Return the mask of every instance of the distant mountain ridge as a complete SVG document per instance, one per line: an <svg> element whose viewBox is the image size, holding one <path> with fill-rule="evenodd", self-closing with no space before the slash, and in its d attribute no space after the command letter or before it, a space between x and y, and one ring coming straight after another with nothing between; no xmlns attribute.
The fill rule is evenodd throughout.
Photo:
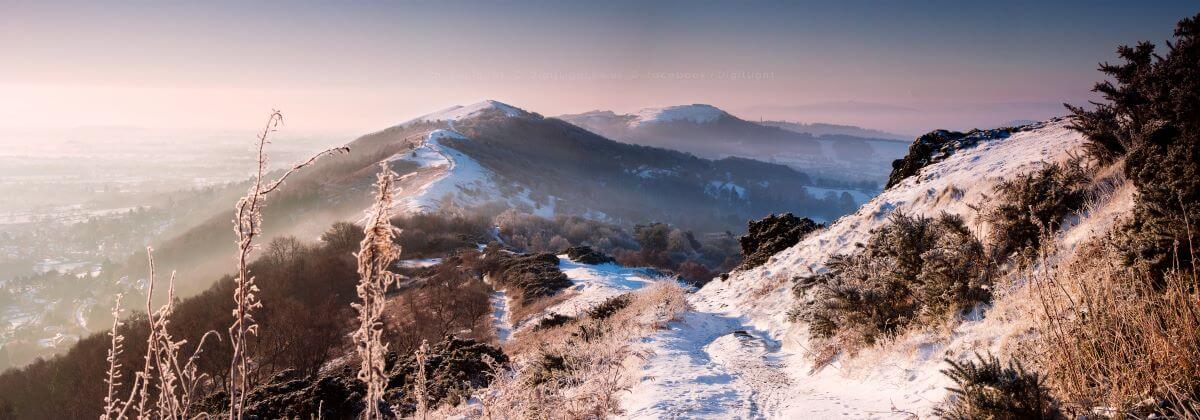
<svg viewBox="0 0 1200 420"><path fill-rule="evenodd" d="M866 181L881 184L890 171L891 161L905 155L908 141L903 136L855 127L826 124L801 124L778 122L758 123L744 120L711 105L693 104L654 108L646 108L631 114L618 114L612 111L600 111L563 115L559 118L609 138L629 143L674 149L711 159L733 156L784 164L815 177L848 181Z"/></svg>
<svg viewBox="0 0 1200 420"><path fill-rule="evenodd" d="M816 136L831 135L843 135L873 139L890 140L905 142L911 142L912 137L888 132L880 130L872 129L849 125L845 125L822 123L804 123L784 121L777 121L769 120L759 122L759 124L778 127L791 131L811 134Z"/></svg>

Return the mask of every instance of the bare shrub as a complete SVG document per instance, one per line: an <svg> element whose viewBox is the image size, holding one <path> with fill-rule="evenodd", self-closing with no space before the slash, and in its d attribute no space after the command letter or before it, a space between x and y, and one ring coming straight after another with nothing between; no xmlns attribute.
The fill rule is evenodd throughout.
<svg viewBox="0 0 1200 420"><path fill-rule="evenodd" d="M479 259L477 251L467 250L445 259L440 263L421 272L422 281L418 284L403 288L391 296L385 315L386 328L384 337L391 349L399 353L410 353L416 350L423 340L436 342L451 334L456 336L484 341L491 337L490 302L492 290L472 267Z"/></svg>

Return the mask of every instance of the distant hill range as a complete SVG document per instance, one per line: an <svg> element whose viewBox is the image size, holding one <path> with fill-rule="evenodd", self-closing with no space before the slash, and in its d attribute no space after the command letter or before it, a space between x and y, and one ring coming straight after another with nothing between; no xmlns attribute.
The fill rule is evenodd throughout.
<svg viewBox="0 0 1200 420"><path fill-rule="evenodd" d="M828 124L805 124L775 121L767 122L753 122L742 119L711 105L695 104L655 108L647 108L631 114L620 114L610 111L595 111L579 114L563 115L559 118L607 137L628 143L667 148L692 153L704 158L717 159L733 156L783 164L818 178L881 184L891 170L891 162L905 155L910 140L899 135L856 127Z"/></svg>
<svg viewBox="0 0 1200 420"><path fill-rule="evenodd" d="M742 227L746 219L759 214L788 211L829 220L853 210L858 205L852 190L827 196L826 192L842 185L819 183L805 173L787 166L737 157L709 159L659 147L648 147L615 141L561 119L549 118L495 100L448 108L363 137L349 144L352 153L342 161L356 161L362 167L349 172L324 174L326 180L360 186L374 178L365 175L382 159L403 175L401 202L406 212L436 211L447 205L463 208L494 206L514 208L549 217L557 215L579 215L622 224L658 220L705 230Z"/></svg>

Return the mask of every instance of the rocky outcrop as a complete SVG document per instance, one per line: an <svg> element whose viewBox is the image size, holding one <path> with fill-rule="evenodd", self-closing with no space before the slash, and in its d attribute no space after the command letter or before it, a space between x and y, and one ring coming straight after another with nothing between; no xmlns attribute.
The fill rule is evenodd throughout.
<svg viewBox="0 0 1200 420"><path fill-rule="evenodd" d="M491 252L487 259L494 261L490 264L494 267L490 274L499 283L506 287L511 287L520 291L519 297L522 303L528 303L543 297L551 296L573 284L568 278L558 267L559 260L557 256L548 253L528 254L510 254L503 252Z"/></svg>
<svg viewBox="0 0 1200 420"><path fill-rule="evenodd" d="M472 340L449 336L441 342L432 346L425 360L426 377L425 382L428 407L433 408L444 404L457 405L468 399L472 390L485 387L489 384L494 373L493 366L507 364L508 358L499 348ZM415 354L406 354L398 360L390 375L387 400L393 407L397 408L402 416L409 416L415 412L417 402L412 391L417 380L418 366Z"/></svg>
<svg viewBox="0 0 1200 420"><path fill-rule="evenodd" d="M885 188L889 188L910 177L919 173L922 168L937 162L944 160L960 150L974 146L985 140L1006 138L1016 132L1021 131L1024 127L1009 127L986 130L972 130L966 133L946 130L937 130L921 136L914 141L910 147L908 153L904 158L895 160Z"/></svg>
<svg viewBox="0 0 1200 420"><path fill-rule="evenodd" d="M738 239L740 244L744 258L738 269L748 269L756 267L768 261L771 256L796 244L805 236L823 226L808 218L799 218L789 213L779 215L771 215L757 221L749 221L748 226L748 233Z"/></svg>

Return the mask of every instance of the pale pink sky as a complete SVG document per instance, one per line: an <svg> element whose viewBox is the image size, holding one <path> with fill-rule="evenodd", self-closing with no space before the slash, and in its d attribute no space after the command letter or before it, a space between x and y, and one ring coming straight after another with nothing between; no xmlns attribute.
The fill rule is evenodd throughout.
<svg viewBox="0 0 1200 420"><path fill-rule="evenodd" d="M451 2L447 3L305 2L119 2L43 3L0 0L0 130L36 130L48 127L110 125L181 129L242 129L255 126L272 107L284 110L290 132L368 132L450 105L495 99L548 115L603 109L630 111L643 107L687 103L711 103L749 119L766 118L858 124L908 134L939 127L959 128L1060 114L1059 102L1088 100L1097 62L1112 59L1116 44L1167 38L1175 21L1196 11L1187 1L1164 1L1145 6L1100 2L1064 4L932 1L910 6L908 2L621 2L593 5L548 2Z"/></svg>

